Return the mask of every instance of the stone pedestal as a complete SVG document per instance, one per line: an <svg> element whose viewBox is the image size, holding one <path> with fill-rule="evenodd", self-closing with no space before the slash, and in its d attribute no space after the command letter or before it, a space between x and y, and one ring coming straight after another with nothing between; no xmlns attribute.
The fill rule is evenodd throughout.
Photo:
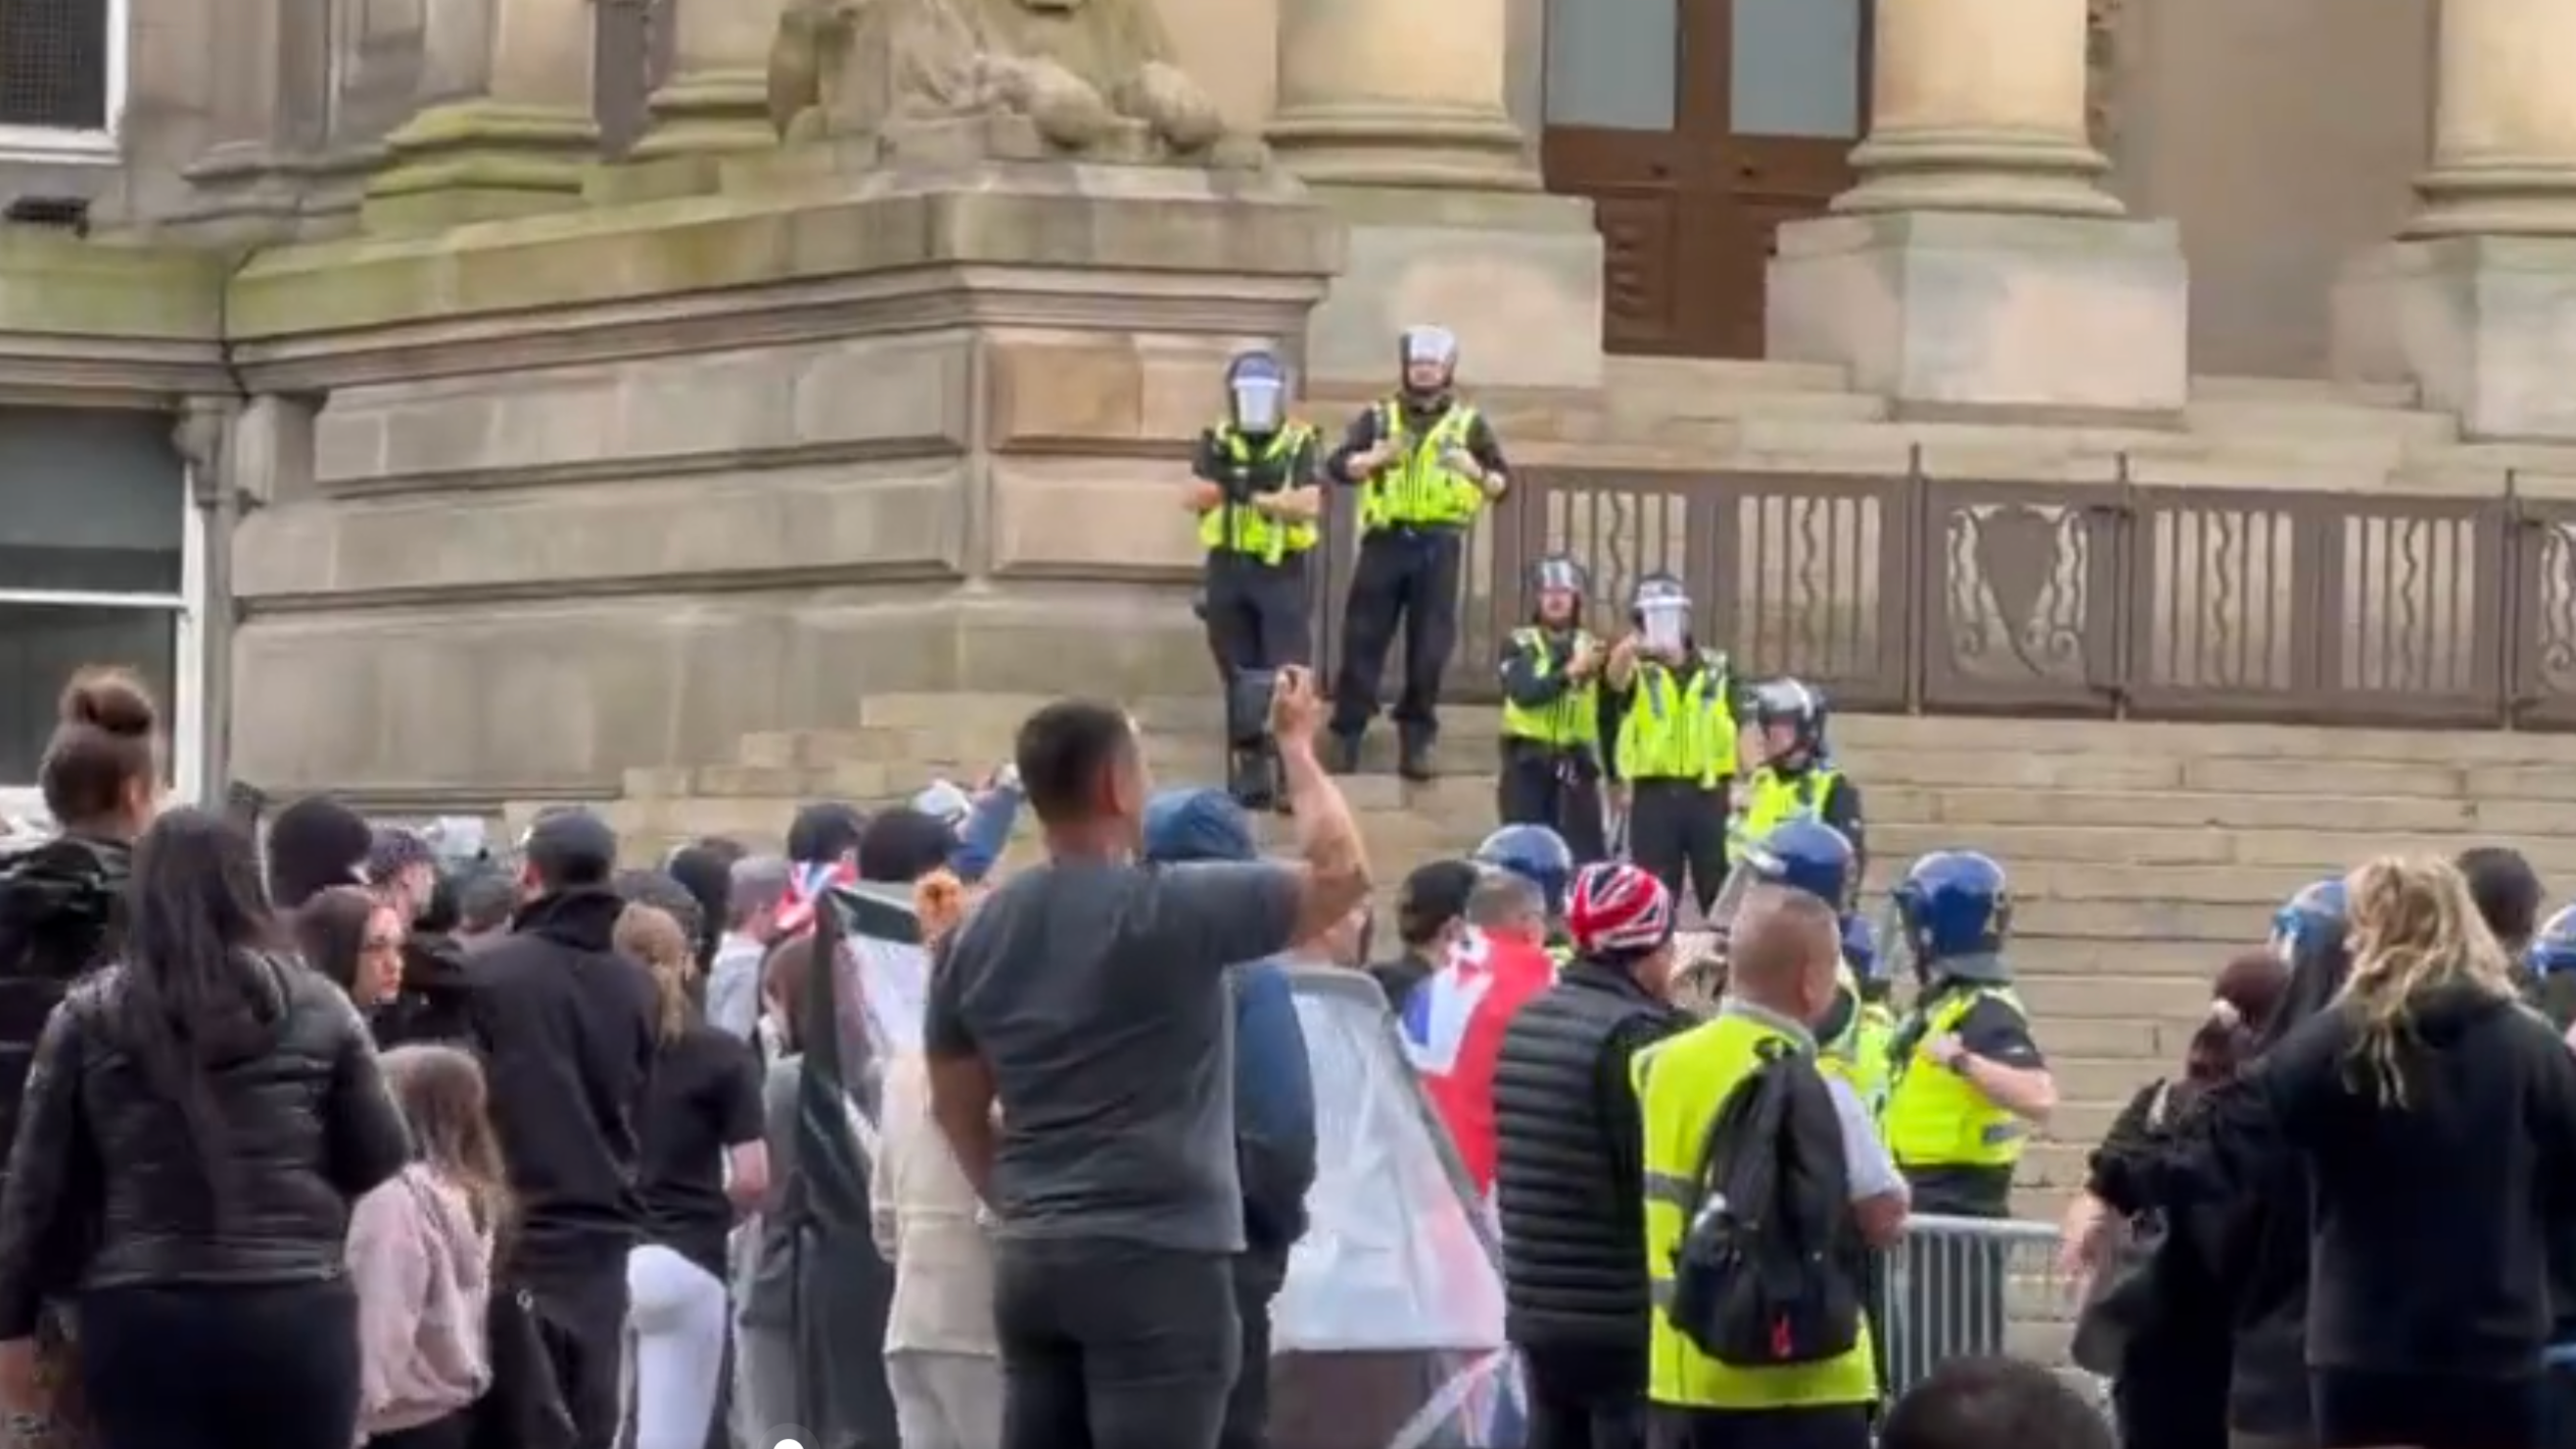
<svg viewBox="0 0 2576 1449"><path fill-rule="evenodd" d="M2177 228L2171 222L1974 213L1902 213L1828 218L1782 226L1767 278L1766 354L1776 360L1832 363L1849 369L1856 389L1892 397L1900 405L2034 410L2037 415L2175 414L2187 401L2188 282Z"/></svg>
<svg viewBox="0 0 2576 1449"><path fill-rule="evenodd" d="M1463 372L1472 385L1590 387L1601 381L1602 251L1588 201L1545 194L1507 107L1506 0L1428 0L1393 8L1358 0L1281 0L1276 113L1265 134L1281 162L1307 181L1348 228L1349 269L1317 312L1309 334L1307 365L1319 380L1380 385L1392 378L1396 334L1408 324L1444 325L1460 337Z"/></svg>
<svg viewBox="0 0 2576 1449"><path fill-rule="evenodd" d="M434 101L384 139L384 158L368 181L360 218L369 230L417 230L557 210L578 203L586 174L598 159L599 135L591 116L592 6L583 0L429 0L433 13L427 31L421 93Z"/></svg>
<svg viewBox="0 0 2576 1449"><path fill-rule="evenodd" d="M2413 383L2427 407L2457 412L2470 437L2576 441L2576 399L2566 387L2576 361L2576 97L2568 58L2576 48L2576 0L2445 0L2441 7L2433 164L2417 184L2423 205L2397 242L2346 267L2335 292L2334 364L2339 377Z"/></svg>
<svg viewBox="0 0 2576 1449"><path fill-rule="evenodd" d="M2170 223L2131 221L2098 183L2108 164L2088 139L2087 15L2084 0L1885 0L1875 9L1872 132L1852 156L1861 181L1833 203L1834 217L1783 225L1767 277L1766 352L1776 359L1844 365L1858 386L1908 404L2124 414L2177 412L2187 399L2188 284L2177 231Z"/></svg>
<svg viewBox="0 0 2576 1449"><path fill-rule="evenodd" d="M396 237L266 254L244 273L233 317L270 390L329 393L313 439L312 481L246 518L236 553L236 762L244 778L527 799L526 782L611 790L626 767L730 758L746 732L847 727L869 697L901 691L1086 692L1117 699L1205 693L1205 643L1188 607L1200 551L1177 501L1187 443L1221 405L1221 370L1234 350L1295 337L1339 262L1337 226L1279 171L1056 163L917 165L898 155L884 170L761 188L745 166L718 197L462 230L426 260L418 242ZM296 697L382 701L362 718L286 707ZM551 728L530 739L523 709L542 678Z"/></svg>
<svg viewBox="0 0 2576 1449"><path fill-rule="evenodd" d="M672 78L650 96L650 127L628 155L636 175L619 185L630 191L641 188L663 193L716 190L722 159L774 150L779 143L768 112L767 54L778 24L780 5L774 0L677 0Z"/></svg>

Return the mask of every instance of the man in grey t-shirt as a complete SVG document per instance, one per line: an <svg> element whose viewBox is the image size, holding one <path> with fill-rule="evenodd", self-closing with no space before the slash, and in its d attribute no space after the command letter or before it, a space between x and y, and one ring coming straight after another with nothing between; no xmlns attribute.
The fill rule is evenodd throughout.
<svg viewBox="0 0 2576 1449"><path fill-rule="evenodd" d="M1022 726L1016 759L1030 804L1045 828L1049 861L1017 875L984 901L960 930L933 975L924 1030L935 1116L996 1222L996 1319L1006 1375L1004 1449L1055 1449L1079 1420L1096 1449L1213 1449L1239 1362L1230 1261L1245 1243L1234 1143L1230 964L1274 954L1347 914L1366 899L1369 877L1349 811L1313 755L1322 708L1308 674L1284 671L1273 720L1303 846L1304 863L1144 867L1133 861L1149 786L1131 721L1114 707L1075 700L1043 708Z"/></svg>

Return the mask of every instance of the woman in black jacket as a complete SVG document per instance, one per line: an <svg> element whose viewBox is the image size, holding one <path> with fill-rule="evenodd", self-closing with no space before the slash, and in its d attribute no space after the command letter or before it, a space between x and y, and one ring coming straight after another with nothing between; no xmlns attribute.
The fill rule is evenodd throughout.
<svg viewBox="0 0 2576 1449"><path fill-rule="evenodd" d="M2078 1341L2083 1350L2101 1329L2112 1357L2113 1403L2123 1449L2212 1449L2226 1443L2232 1359L2232 1294L2222 1263L2231 1204L2205 1205L2180 1213L2123 1220L2089 1192L2070 1206L2064 1233L2073 1272L2096 1281ZM2188 1125L2208 1097L2246 1068L2285 995L2290 968L2267 950L2234 958L2216 977L2210 1013L2189 1041L2182 1075L2144 1087L2108 1130L2103 1150L2110 1154L2147 1152Z"/></svg>
<svg viewBox="0 0 2576 1449"><path fill-rule="evenodd" d="M70 1294L78 1323L79 1381L101 1449L347 1449L354 1441L359 1380L355 1297L344 1273L349 1205L404 1166L409 1142L356 1012L343 992L287 955L262 897L251 842L218 815L185 809L160 816L136 849L124 947L115 963L77 986L44 1029L0 1201L0 1394L35 1410L30 1337L45 1298Z"/></svg>

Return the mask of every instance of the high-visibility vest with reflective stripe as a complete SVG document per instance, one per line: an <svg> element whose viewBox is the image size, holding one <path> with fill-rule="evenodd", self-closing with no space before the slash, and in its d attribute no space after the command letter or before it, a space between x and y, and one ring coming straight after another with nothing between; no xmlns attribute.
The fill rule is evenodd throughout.
<svg viewBox="0 0 2576 1449"><path fill-rule="evenodd" d="M2028 1139L2028 1124L1997 1104L1963 1075L1932 1060L1929 1043L1955 1032L1970 1012L1984 1000L1997 1000L2028 1019L2016 993L1996 986L1944 993L1917 1031L1911 1022L1897 1033L1910 1044L1905 1056L1892 1062L1893 1074L1881 1125L1889 1148L1901 1171L1963 1167L2012 1167L2018 1163Z"/></svg>
<svg viewBox="0 0 2576 1449"><path fill-rule="evenodd" d="M1470 406L1454 405L1417 439L1407 440L1405 410L1399 401L1380 404L1381 437L1393 446L1397 460L1363 485L1359 516L1364 532L1399 526L1462 526L1472 521L1487 500L1483 487L1448 467L1444 456L1451 449L1465 449L1476 414Z"/></svg>
<svg viewBox="0 0 2576 1449"><path fill-rule="evenodd" d="M1729 827L1730 845L1736 847L1763 839L1771 830L1793 819L1821 819L1822 808L1841 776L1839 770L1821 762L1795 774L1786 773L1766 764L1755 771L1738 795L1738 807Z"/></svg>
<svg viewBox="0 0 2576 1449"><path fill-rule="evenodd" d="M1735 772L1737 727L1733 707L1733 678L1726 654L1703 650L1700 665L1683 683L1673 670L1654 660L1638 660L1618 737L1618 773L1625 780L1692 780L1709 789Z"/></svg>
<svg viewBox="0 0 2576 1449"><path fill-rule="evenodd" d="M1501 724L1502 737L1558 746L1591 746L1599 740L1598 687L1596 680L1590 679L1568 685L1556 698L1541 706L1525 706L1505 699ZM1534 652L1540 671L1563 667L1566 661L1555 658L1546 631L1532 627L1514 631L1512 646ZM1593 641L1589 634L1577 630L1569 644L1569 657Z"/></svg>
<svg viewBox="0 0 2576 1449"><path fill-rule="evenodd" d="M1855 1005L1840 1035L1819 1043L1819 1067L1828 1075L1845 1080L1875 1118L1883 1110L1889 1088L1894 1022L1884 1007L1860 1001L1859 981L1846 963L1838 973L1838 990L1848 994Z"/></svg>
<svg viewBox="0 0 2576 1449"><path fill-rule="evenodd" d="M1222 502L1202 513L1199 534L1201 544L1209 550L1257 555L1272 563L1313 548L1319 536L1315 524L1276 521L1254 508ZM1311 426L1292 421L1256 449L1255 441L1228 424L1218 426L1213 435L1230 462L1239 467L1256 468L1287 464L1314 436Z"/></svg>
<svg viewBox="0 0 2576 1449"><path fill-rule="evenodd" d="M1636 1054L1631 1066L1644 1128L1645 1245L1652 1298L1648 1395L1653 1403L1686 1408L1745 1410L1836 1406L1874 1402L1878 1393L1869 1326L1865 1321L1853 1349L1819 1364L1738 1368L1709 1358L1667 1318L1674 1261L1687 1230L1687 1216L1699 1194L1699 1177L1708 1130L1730 1095L1759 1066L1759 1052L1767 1041L1803 1044L1776 1028L1742 1015L1723 1014Z"/></svg>

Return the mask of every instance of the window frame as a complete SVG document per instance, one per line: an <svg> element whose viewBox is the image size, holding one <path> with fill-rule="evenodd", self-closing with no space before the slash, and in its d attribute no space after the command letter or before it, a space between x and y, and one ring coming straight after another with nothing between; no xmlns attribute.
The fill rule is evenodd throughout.
<svg viewBox="0 0 2576 1449"><path fill-rule="evenodd" d="M104 98L105 121L100 128L66 128L0 123L0 163L110 165L121 161L120 138L129 80L132 0L102 0L106 13Z"/></svg>
<svg viewBox="0 0 2576 1449"><path fill-rule="evenodd" d="M176 593L95 592L0 588L0 604L132 610L167 615L173 629L172 699L162 700L171 799L178 803L201 804L206 790L207 684L207 525L203 510L198 506L194 465L182 465L173 501L182 511L180 590ZM36 782L0 781L0 815L40 821L46 815Z"/></svg>

